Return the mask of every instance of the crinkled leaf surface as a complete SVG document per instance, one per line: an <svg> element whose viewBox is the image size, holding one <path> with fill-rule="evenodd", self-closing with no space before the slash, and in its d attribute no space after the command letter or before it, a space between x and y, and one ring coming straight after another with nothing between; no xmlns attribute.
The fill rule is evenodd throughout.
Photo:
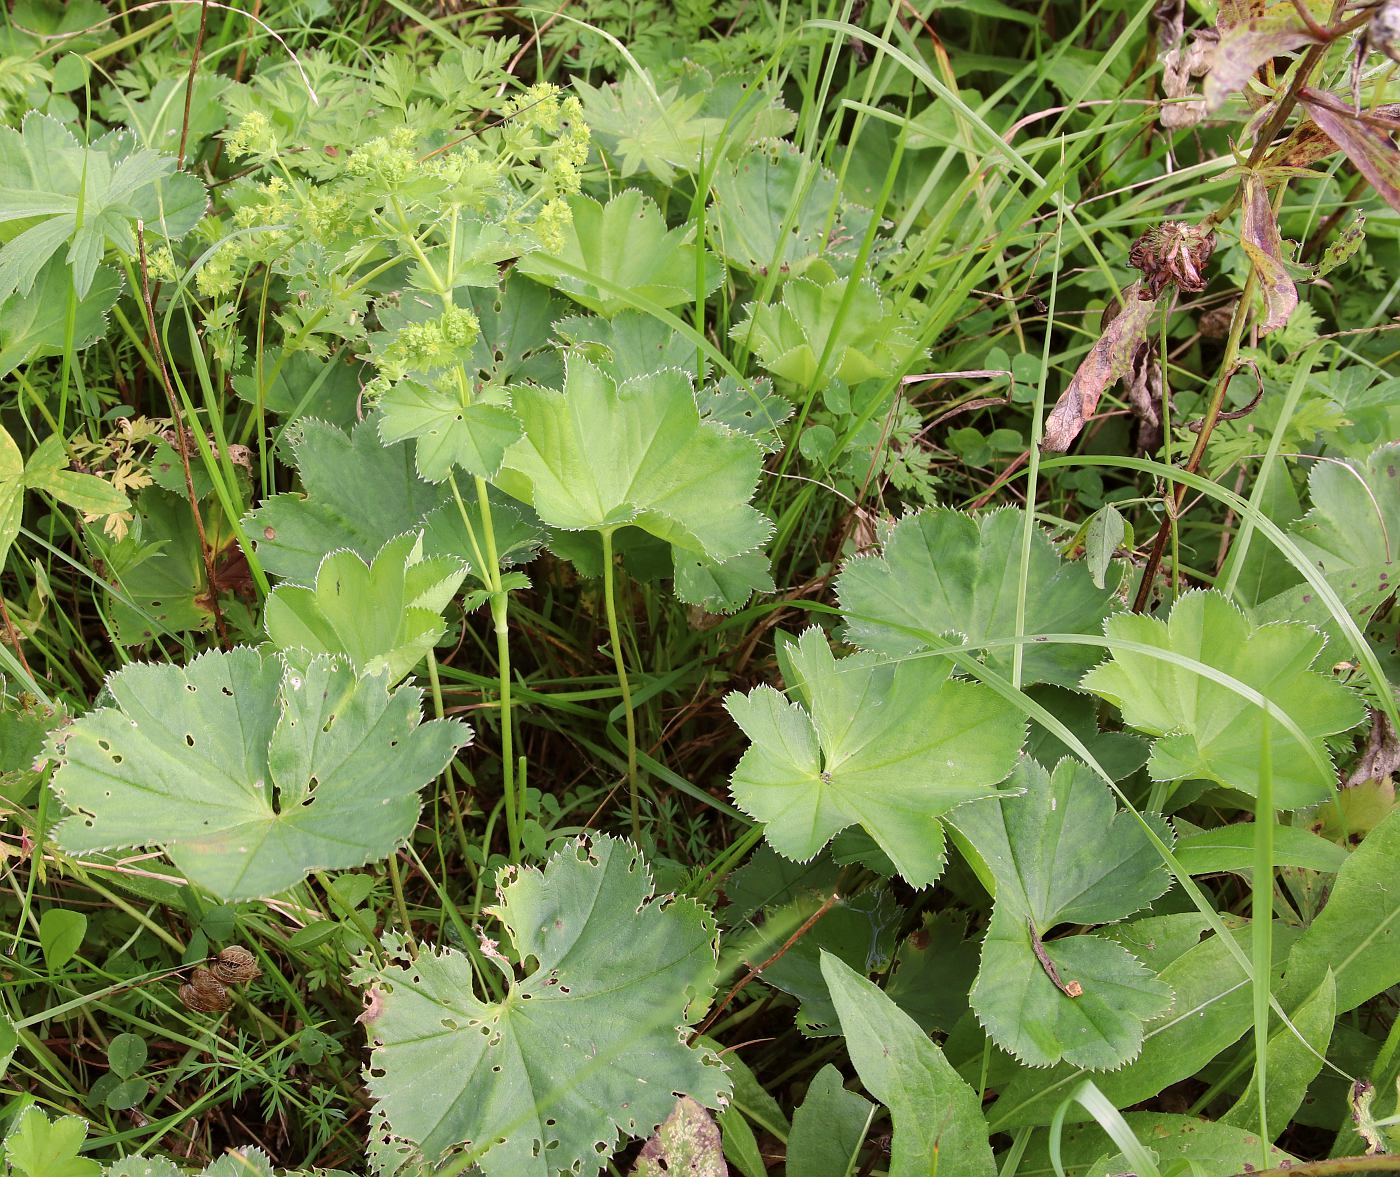
<svg viewBox="0 0 1400 1177"><path fill-rule="evenodd" d="M658 90L646 69L636 72L628 69L617 82L594 88L580 78L575 84L591 131L620 159L623 178L644 170L668 185L675 181L677 171L690 173L708 143L711 147L722 138L726 127L724 118L700 114L706 96L702 91L683 95L678 82Z"/></svg>
<svg viewBox="0 0 1400 1177"><path fill-rule="evenodd" d="M814 856L837 832L858 823L877 843L913 887L927 886L937 878L944 863L944 836L939 817L965 802L992 796L1014 766L1025 734L1021 717L1010 705L982 685L951 678L949 661L928 656L892 663L868 652L837 660L820 630L809 629L789 652L789 685L805 702L790 702L769 685L726 697L727 709L752 743L731 778L735 803L766 825L766 839L780 854L802 861Z"/></svg>
<svg viewBox="0 0 1400 1177"><path fill-rule="evenodd" d="M633 305L617 291L629 291L653 306L666 308L694 302L696 296L697 248L689 238L692 231L684 227L668 229L658 206L636 189L626 189L604 205L582 194L568 199L573 221L563 229L565 241L556 256L544 251L527 254L516 264L519 271L554 287L597 313L610 316ZM707 254L703 257L704 292L714 291L721 279L721 267Z"/></svg>
<svg viewBox="0 0 1400 1177"><path fill-rule="evenodd" d="M604 835L569 843L541 869L506 870L499 878L499 903L490 910L507 932L512 959L531 962L525 976L511 976L506 998L495 1004L476 997L470 960L456 950L424 951L408 960L396 940L389 940L390 964L361 967L357 978L374 993L368 1025L373 1047L369 1087L392 1134L430 1162L463 1145L488 1177L549 1177L561 1173L597 1173L620 1139L650 1135L671 1112L678 1092L711 1109L722 1105L730 1084L713 1051L686 1046L681 1028L714 983L715 926L705 909L690 899L656 900L648 871L632 844Z"/></svg>
<svg viewBox="0 0 1400 1177"><path fill-rule="evenodd" d="M1024 514L1013 509L972 517L950 509L930 508L898 521L885 538L882 555L858 557L848 562L835 582L850 639L856 646L902 656L946 643L949 636L973 644L1014 637ZM1031 535L1024 628L1025 635L1056 633L1098 634L1116 602L1111 592L1095 588L1086 566L1062 562L1048 538L1036 527ZM1100 655L1093 647L1033 643L1023 647L1022 684L1046 682L1072 687ZM1012 647L1004 646L987 651L987 665L1008 676L1012 665Z"/></svg>
<svg viewBox="0 0 1400 1177"><path fill-rule="evenodd" d="M130 258L137 253L135 222L144 221L147 233L177 238L190 230L203 214L207 197L202 183L190 174L175 174L176 158L139 146L131 132L113 132L84 146L57 118L31 111L19 131L0 126L0 223L13 222L21 227L0 249L0 296L30 292L43 265L66 245L65 263L70 266L79 299L87 296L108 243Z"/></svg>
<svg viewBox="0 0 1400 1177"><path fill-rule="evenodd" d="M457 465L472 475L488 478L496 474L506 449L517 440L521 432L511 413L503 390L493 389L466 401L456 392L430 386L408 377L397 382L380 400L380 438L388 444L416 438L416 465L419 473L427 482L443 482Z"/></svg>
<svg viewBox="0 0 1400 1177"><path fill-rule="evenodd" d="M689 377L673 368L618 384L592 364L575 357L567 362L564 391L523 387L516 390L513 402L525 436L508 451L497 483L504 491L531 504L546 524L566 530L605 531L630 523L675 546L719 562L755 549L768 537L769 522L749 504L760 473L760 452L750 439L701 420Z"/></svg>
<svg viewBox="0 0 1400 1177"><path fill-rule="evenodd" d="M420 722L420 692L403 686L390 693L383 677L358 678L348 664L323 657L290 671L279 658L240 648L204 654L186 666L132 663L110 677L107 686L115 705L97 709L55 735L51 748L60 765L51 782L55 793L73 813L55 830L59 844L69 853L159 844L189 879L227 901L283 892L314 869L348 869L385 856L410 835L421 808L417 793L469 739L471 729L454 721Z"/></svg>
<svg viewBox="0 0 1400 1177"><path fill-rule="evenodd" d="M303 493L278 494L263 502L250 516L246 525L257 542L258 554L268 572L300 584L312 584L323 558L342 547L369 561L391 538L423 527L428 555L449 555L471 563L471 551L457 506L448 488L429 485L416 472L413 446L409 442L381 445L376 417L359 422L351 435L321 421L307 420L294 427L291 446ZM532 558L541 538L540 529L526 520L523 509L502 497L491 501L498 553L503 564ZM478 504L464 500L475 530L481 534Z"/></svg>
<svg viewBox="0 0 1400 1177"><path fill-rule="evenodd" d="M321 563L313 587L281 585L267 599L264 625L273 644L284 650L297 649L344 656L358 672L376 674L387 669L390 681L395 683L410 671L441 638L446 626L441 616L465 575L465 565L449 557L423 558L421 533L402 536L390 541L369 564L349 550L332 553Z"/></svg>
<svg viewBox="0 0 1400 1177"><path fill-rule="evenodd" d="M71 268L61 258L56 257L43 264L28 294L11 294L9 298L0 297L0 376L6 375L27 361L63 354L68 345L68 313L70 294L75 299L71 346L73 351L85 350L104 335L107 324L107 316L122 291L122 278L109 268L99 267L86 294L79 298L74 290Z"/></svg>
<svg viewBox="0 0 1400 1177"><path fill-rule="evenodd" d="M1255 627L1223 595L1213 592L1190 592L1177 602L1166 621L1127 613L1108 620L1108 639L1136 643L1180 660L1188 659L1240 683L1269 701L1276 714L1270 720L1255 703L1198 670L1158 656L1122 648L1114 650L1110 660L1084 676L1082 686L1119 706L1127 724L1156 738L1147 767L1156 780L1204 778L1255 796L1259 792L1260 750L1266 735L1272 749L1273 802L1280 809L1291 809L1327 798L1336 783L1324 737L1353 728L1364 717L1358 698L1342 684L1310 668L1322 651L1323 637L1306 625L1280 624ZM1283 720L1305 736L1302 746Z"/></svg>
<svg viewBox="0 0 1400 1177"><path fill-rule="evenodd" d="M754 379L749 386L741 385L735 378L727 376L702 388L698 396L702 417L752 436L766 452L776 452L782 448L777 429L796 411L792 402L773 391L772 381L766 378Z"/></svg>
<svg viewBox="0 0 1400 1177"><path fill-rule="evenodd" d="M894 1126L888 1177L925 1177L934 1172L962 1177L990 1177L997 1172L978 1096L956 1073L936 1044L874 984L832 955L822 957L822 970L834 1000L850 1057L866 1089L889 1108Z"/></svg>
<svg viewBox="0 0 1400 1177"><path fill-rule="evenodd" d="M624 310L610 318L588 315L574 315L554 323L554 331L561 340L578 348L583 355L618 383L653 373L665 368L694 369L697 361L695 345L668 324L650 315L634 310Z"/></svg>
<svg viewBox="0 0 1400 1177"><path fill-rule="evenodd" d="M963 807L952 819L996 880L995 907L971 1000L973 1010L996 1042L1027 1065L1046 1066L1063 1059L1089 1069L1113 1068L1136 1055L1142 1044L1144 1023L1167 1010L1171 991L1119 944L1093 935L1065 936L1042 943L1064 988L1076 983L1083 992L1072 997L1056 984L1038 957L1033 942L1059 924L1100 924L1122 919L1152 902L1167 889L1171 878L1133 815L1117 809L1110 791L1087 767L1067 757L1050 773L1030 759L1023 761L1013 779L1025 792ZM1148 818L1163 841L1171 842L1171 830L1154 814Z"/></svg>

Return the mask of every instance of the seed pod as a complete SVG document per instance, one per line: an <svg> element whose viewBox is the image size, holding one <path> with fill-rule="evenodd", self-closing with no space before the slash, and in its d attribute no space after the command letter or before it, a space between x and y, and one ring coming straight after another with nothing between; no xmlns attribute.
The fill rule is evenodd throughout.
<svg viewBox="0 0 1400 1177"><path fill-rule="evenodd" d="M226 985L247 983L261 975L252 953L242 946L232 945L221 950L211 965L211 972L218 981Z"/></svg>
<svg viewBox="0 0 1400 1177"><path fill-rule="evenodd" d="M186 1007L197 1012L223 1012L229 1008L230 1000L227 989L207 968L197 967L192 972L188 981L179 987L178 996Z"/></svg>

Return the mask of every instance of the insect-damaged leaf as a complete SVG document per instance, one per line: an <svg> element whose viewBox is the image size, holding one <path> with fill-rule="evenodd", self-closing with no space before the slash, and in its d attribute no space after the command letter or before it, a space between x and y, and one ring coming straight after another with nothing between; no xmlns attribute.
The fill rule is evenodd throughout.
<svg viewBox="0 0 1400 1177"><path fill-rule="evenodd" d="M1374 115L1360 116L1349 106L1334 96L1305 89L1301 97L1302 104L1310 117L1347 156L1353 164L1392 208L1400 212L1400 151L1392 140L1393 120L1376 119Z"/></svg>
<svg viewBox="0 0 1400 1177"><path fill-rule="evenodd" d="M634 1177L727 1177L728 1170L724 1160L720 1129L706 1109L689 1096L682 1096L676 1103L674 1110L643 1147L634 1170Z"/></svg>
<svg viewBox="0 0 1400 1177"><path fill-rule="evenodd" d="M1145 343L1157 300L1140 298L1141 282L1134 282L1119 295L1120 310L1105 327L1053 408L1046 421L1042 446L1043 452L1058 453L1067 451L1095 411L1104 392L1128 371L1137 349Z"/></svg>
<svg viewBox="0 0 1400 1177"><path fill-rule="evenodd" d="M417 792L470 739L470 729L455 721L420 722L420 692L404 686L390 693L383 677L358 678L348 664L321 656L302 670L288 670L280 658L242 648L205 654L186 666L132 663L107 680L115 705L95 711L54 735L51 751L60 764L51 784L57 797L76 812L57 827L57 842L69 853L159 844L189 879L225 900L272 896L297 883L313 869L348 869L388 855L411 834L421 808Z"/></svg>
<svg viewBox="0 0 1400 1177"><path fill-rule="evenodd" d="M1260 334L1268 334L1284 326L1298 303L1298 293L1283 260L1279 225L1264 180L1256 173L1247 173L1243 180L1241 244L1246 254L1255 266L1265 304L1265 316L1259 327Z"/></svg>
<svg viewBox="0 0 1400 1177"><path fill-rule="evenodd" d="M1258 69L1272 59L1311 42L1315 38L1301 20L1291 0L1282 0L1223 29L1212 53L1203 88L1208 112L1217 111L1229 96L1245 87Z"/></svg>
<svg viewBox="0 0 1400 1177"><path fill-rule="evenodd" d="M913 887L929 886L940 875L944 860L944 836L939 817L966 801L997 795L997 785L1013 768L1025 733L1019 713L985 686L950 678L951 662L926 655L893 663L867 652L836 660L820 629L806 630L788 655L788 685L803 703L790 702L774 688L761 685L746 695L733 692L725 705L752 743L733 774L732 791L737 805L767 825L766 836L773 848L788 858L807 861L841 830L859 823Z"/></svg>
<svg viewBox="0 0 1400 1177"><path fill-rule="evenodd" d="M649 872L632 844L602 835L570 842L540 870L508 868L498 876L498 904L489 911L505 927L513 960L530 963L519 977L491 941L484 942L491 959L507 974L507 993L499 1003L477 998L470 959L454 949L424 950L411 959L397 936L386 939L390 963L362 965L356 977L373 995L365 1019L374 1048L369 1085L390 1135L430 1163L464 1145L485 1177L540 1177L598 1173L620 1138L649 1135L674 1111L676 1093L689 1095L706 1108L722 1106L731 1083L711 1050L687 1046L678 1032L712 990L716 927L705 909L691 899L654 899Z"/></svg>

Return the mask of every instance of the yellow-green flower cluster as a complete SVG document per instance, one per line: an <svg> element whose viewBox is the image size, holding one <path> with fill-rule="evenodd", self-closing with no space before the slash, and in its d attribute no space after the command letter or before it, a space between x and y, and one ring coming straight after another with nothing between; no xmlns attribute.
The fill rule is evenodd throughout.
<svg viewBox="0 0 1400 1177"><path fill-rule="evenodd" d="M378 363L381 374L390 381L401 379L410 371L424 372L465 358L464 353L472 347L479 335L479 323L474 313L464 308L450 307L435 319L409 324L402 328L380 355Z"/></svg>
<svg viewBox="0 0 1400 1177"><path fill-rule="evenodd" d="M268 158L275 156L278 150L278 142L272 123L263 112L255 110L245 114L226 142L227 154L231 160L253 157Z"/></svg>
<svg viewBox="0 0 1400 1177"><path fill-rule="evenodd" d="M349 160L348 170L351 175L371 178L386 187L397 187L407 182L420 168L416 149L417 133L413 128L404 125L393 130L389 136L371 139L355 151Z"/></svg>

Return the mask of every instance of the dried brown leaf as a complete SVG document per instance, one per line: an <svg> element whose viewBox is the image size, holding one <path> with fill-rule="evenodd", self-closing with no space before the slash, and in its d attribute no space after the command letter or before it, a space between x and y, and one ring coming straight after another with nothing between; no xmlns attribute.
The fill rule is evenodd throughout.
<svg viewBox="0 0 1400 1177"><path fill-rule="evenodd" d="M1400 768L1400 739L1384 712L1374 709L1368 709L1371 726L1364 749L1355 767L1344 783L1345 788L1354 788L1369 781L1385 779Z"/></svg>
<svg viewBox="0 0 1400 1177"><path fill-rule="evenodd" d="M1067 451L1094 412L1105 390L1128 371L1138 347L1145 343L1157 299L1140 297L1142 285L1135 281L1120 294L1121 308L1118 314L1106 325L1047 418L1042 446L1043 452L1058 453Z"/></svg>
<svg viewBox="0 0 1400 1177"><path fill-rule="evenodd" d="M1286 1L1267 6L1264 11L1222 28L1221 36L1211 55L1210 67L1205 79L1204 88L1207 111L1217 111L1230 95L1244 88L1259 69L1274 58L1314 41L1313 35L1303 23L1292 3Z"/></svg>
<svg viewBox="0 0 1400 1177"><path fill-rule="evenodd" d="M690 1096L682 1096L677 1102L674 1110L642 1148L633 1172L634 1177L728 1177L728 1169L723 1156L720 1130L706 1109Z"/></svg>
<svg viewBox="0 0 1400 1177"><path fill-rule="evenodd" d="M1366 177L1381 197L1395 210L1400 211L1400 153L1384 126L1390 119L1384 115L1360 115L1352 108L1331 95L1305 90L1300 99L1309 116L1344 153L1362 175Z"/></svg>
<svg viewBox="0 0 1400 1177"><path fill-rule="evenodd" d="M1137 348L1129 368L1123 378L1128 402L1136 422L1134 437L1134 452L1152 457L1159 449L1165 440L1160 408L1163 394L1162 372L1156 341L1147 341Z"/></svg>
<svg viewBox="0 0 1400 1177"><path fill-rule="evenodd" d="M1189 43L1176 45L1163 55L1163 92L1168 101L1162 105L1160 120L1165 129L1179 129L1194 126L1206 115L1206 102L1201 96L1192 96L1192 80L1205 76L1211 66L1218 39L1216 30L1200 30L1192 33Z"/></svg>
<svg viewBox="0 0 1400 1177"><path fill-rule="evenodd" d="M1265 316L1259 327L1261 334L1267 334L1284 326L1298 303L1297 289L1284 264L1279 226L1266 185L1257 174L1249 173L1244 176L1242 204L1241 245L1256 268L1265 304Z"/></svg>

